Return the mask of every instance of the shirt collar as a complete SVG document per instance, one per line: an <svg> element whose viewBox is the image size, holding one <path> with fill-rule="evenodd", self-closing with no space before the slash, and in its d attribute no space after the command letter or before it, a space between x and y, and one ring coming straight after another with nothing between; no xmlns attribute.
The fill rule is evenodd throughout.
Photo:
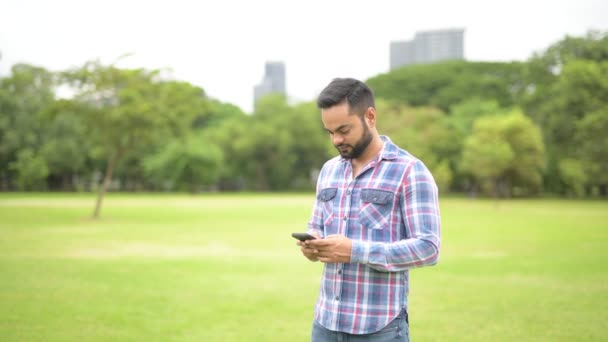
<svg viewBox="0 0 608 342"><path fill-rule="evenodd" d="M380 137L383 142L384 142L383 147L380 153L380 158L383 159L389 160L396 159L398 156L399 150L398 146L393 143L388 136L382 135Z"/></svg>

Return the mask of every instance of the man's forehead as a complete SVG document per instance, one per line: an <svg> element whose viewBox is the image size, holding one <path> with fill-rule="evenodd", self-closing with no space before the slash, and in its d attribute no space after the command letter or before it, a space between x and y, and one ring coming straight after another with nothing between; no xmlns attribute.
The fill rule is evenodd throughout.
<svg viewBox="0 0 608 342"><path fill-rule="evenodd" d="M351 115L336 117L332 117L330 113L330 115L324 116L322 121L324 125L325 129L332 131L338 130L339 129L346 128L350 127L356 123L357 119L357 115Z"/></svg>

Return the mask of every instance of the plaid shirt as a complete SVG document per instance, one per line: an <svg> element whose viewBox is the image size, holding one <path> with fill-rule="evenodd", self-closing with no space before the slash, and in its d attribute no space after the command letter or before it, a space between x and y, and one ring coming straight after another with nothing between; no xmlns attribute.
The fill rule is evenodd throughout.
<svg viewBox="0 0 608 342"><path fill-rule="evenodd" d="M315 310L315 319L323 326L331 330L355 334L365 334L375 332L383 328L403 310L407 308L407 298L409 290L409 269L437 263L440 245L440 218L437 187L431 174L422 162L394 144L385 136L380 136L384 143L381 153L361 170L357 177L353 179L351 162L338 156L328 161L321 170L317 184L317 195L312 215L308 225L309 232L315 231L321 235L340 234L352 239L351 263L329 263L324 265L321 287Z"/></svg>

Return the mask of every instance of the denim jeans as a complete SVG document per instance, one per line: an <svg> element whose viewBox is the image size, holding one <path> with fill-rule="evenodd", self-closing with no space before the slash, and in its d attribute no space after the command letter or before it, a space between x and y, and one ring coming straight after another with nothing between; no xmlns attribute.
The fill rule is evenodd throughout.
<svg viewBox="0 0 608 342"><path fill-rule="evenodd" d="M409 342L409 326L406 312L402 312L399 316L392 321L384 328L377 332L369 334L358 335L332 331L322 326L315 320L313 322L311 341L314 342L387 342Z"/></svg>

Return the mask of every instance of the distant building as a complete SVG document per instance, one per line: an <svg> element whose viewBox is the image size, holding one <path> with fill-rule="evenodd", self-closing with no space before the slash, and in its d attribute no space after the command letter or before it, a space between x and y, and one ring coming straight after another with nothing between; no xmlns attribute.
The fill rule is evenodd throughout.
<svg viewBox="0 0 608 342"><path fill-rule="evenodd" d="M441 29L443 30L422 31L416 33L413 40L405 41L395 41L390 43L390 70L407 65L421 63L429 63L446 60L460 60L464 59L464 29Z"/></svg>
<svg viewBox="0 0 608 342"><path fill-rule="evenodd" d="M283 62L266 62L265 67L265 73L261 83L254 87L254 104L263 96L273 93L286 94L286 87L285 66Z"/></svg>

